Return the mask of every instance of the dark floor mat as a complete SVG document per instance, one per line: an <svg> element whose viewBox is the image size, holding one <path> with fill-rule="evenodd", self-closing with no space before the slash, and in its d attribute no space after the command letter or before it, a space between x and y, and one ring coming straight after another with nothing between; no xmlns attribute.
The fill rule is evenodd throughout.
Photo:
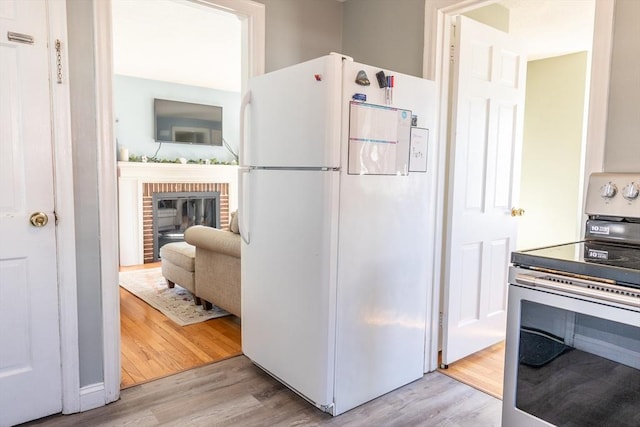
<svg viewBox="0 0 640 427"><path fill-rule="evenodd" d="M520 355L519 357L520 363L533 367L541 367L547 364L562 354L573 348L564 344L561 339L545 332L533 329L521 328L520 335Z"/></svg>

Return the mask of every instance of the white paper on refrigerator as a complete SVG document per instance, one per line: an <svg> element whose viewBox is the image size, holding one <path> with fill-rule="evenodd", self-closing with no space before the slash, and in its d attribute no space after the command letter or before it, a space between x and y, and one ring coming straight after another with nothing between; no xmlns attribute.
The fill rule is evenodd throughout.
<svg viewBox="0 0 640 427"><path fill-rule="evenodd" d="M372 104L353 102L350 105L349 144L349 162L348 173L362 175L406 175L408 171L409 150L410 146L411 111Z"/></svg>

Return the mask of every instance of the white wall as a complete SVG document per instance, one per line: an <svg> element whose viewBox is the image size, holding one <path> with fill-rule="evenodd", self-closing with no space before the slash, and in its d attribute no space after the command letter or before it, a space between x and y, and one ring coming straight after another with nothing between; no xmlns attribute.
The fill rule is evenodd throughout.
<svg viewBox="0 0 640 427"><path fill-rule="evenodd" d="M161 147L154 139L153 99L156 98L223 106L223 137L237 153L239 133L239 117L240 93L221 91L212 89L118 75L114 79L114 103L116 122L115 132L119 147L126 147L131 155L152 157L159 148L156 158L172 160L182 157L193 160L216 158L219 161L230 162L234 158L224 146L198 146L189 144L163 143Z"/></svg>

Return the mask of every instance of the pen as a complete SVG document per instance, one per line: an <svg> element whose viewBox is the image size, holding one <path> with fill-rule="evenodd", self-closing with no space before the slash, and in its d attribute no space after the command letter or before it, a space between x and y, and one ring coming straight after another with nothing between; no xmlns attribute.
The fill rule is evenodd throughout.
<svg viewBox="0 0 640 427"><path fill-rule="evenodd" d="M393 89L395 81L394 76L387 76L386 79L385 96L385 100L387 104L391 104L393 101Z"/></svg>
<svg viewBox="0 0 640 427"><path fill-rule="evenodd" d="M385 103L388 104L390 103L389 87L390 83L390 76L386 76L385 79Z"/></svg>

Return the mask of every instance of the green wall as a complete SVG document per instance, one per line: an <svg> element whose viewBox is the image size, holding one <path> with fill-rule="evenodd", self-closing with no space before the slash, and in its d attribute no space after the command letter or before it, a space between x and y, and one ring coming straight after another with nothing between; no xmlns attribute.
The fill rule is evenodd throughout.
<svg viewBox="0 0 640 427"><path fill-rule="evenodd" d="M584 52L528 62L525 108L520 204L527 212L518 220L518 249L525 249L575 240L579 229L580 189L584 105L588 55Z"/></svg>
<svg viewBox="0 0 640 427"><path fill-rule="evenodd" d="M475 20L507 33L509 32L509 20L510 18L509 9L499 4L493 4L462 14L468 17Z"/></svg>

